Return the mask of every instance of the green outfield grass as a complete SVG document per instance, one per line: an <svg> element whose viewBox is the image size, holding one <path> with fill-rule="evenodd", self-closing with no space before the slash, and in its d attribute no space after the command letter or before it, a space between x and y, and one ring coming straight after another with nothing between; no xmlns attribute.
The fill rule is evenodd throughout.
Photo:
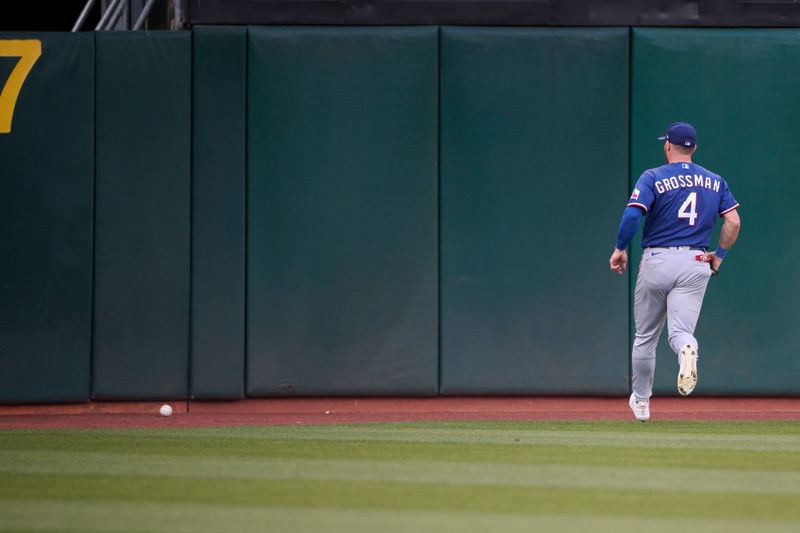
<svg viewBox="0 0 800 533"><path fill-rule="evenodd" d="M595 532L662 531L778 532L800 530L800 422L750 422L640 423L632 422L465 422L331 426L287 426L201 429L0 431L0 530L117 531L284 531L292 532L499 531L591 531Z"/></svg>

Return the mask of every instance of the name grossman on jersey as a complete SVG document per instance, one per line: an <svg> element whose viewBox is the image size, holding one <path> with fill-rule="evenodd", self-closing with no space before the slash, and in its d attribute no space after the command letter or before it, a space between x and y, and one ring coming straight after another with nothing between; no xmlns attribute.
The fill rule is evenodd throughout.
<svg viewBox="0 0 800 533"><path fill-rule="evenodd" d="M660 194L673 190L681 188L700 187L708 189L718 193L721 186L720 180L698 174L688 175L680 175L655 181L654 184L656 191Z"/></svg>

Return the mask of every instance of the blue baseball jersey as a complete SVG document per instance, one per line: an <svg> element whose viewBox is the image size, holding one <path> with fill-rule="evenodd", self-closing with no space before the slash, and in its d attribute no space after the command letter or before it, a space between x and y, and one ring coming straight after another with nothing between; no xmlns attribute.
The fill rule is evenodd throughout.
<svg viewBox="0 0 800 533"><path fill-rule="evenodd" d="M708 248L710 243L710 235L716 222L716 218L739 207L739 203L735 200L723 178L697 164L680 162L665 165L645 171L638 180L628 204L643 209L646 217L643 233L642 247L690 246Z"/></svg>

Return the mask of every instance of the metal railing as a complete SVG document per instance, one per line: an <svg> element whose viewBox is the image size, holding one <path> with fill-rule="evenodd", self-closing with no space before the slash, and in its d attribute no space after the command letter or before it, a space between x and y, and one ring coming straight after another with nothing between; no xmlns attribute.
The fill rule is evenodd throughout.
<svg viewBox="0 0 800 533"><path fill-rule="evenodd" d="M111 0L113 1L109 4L95 28L95 31L106 31L112 29L122 13L122 10L127 7L127 0Z"/></svg>
<svg viewBox="0 0 800 533"><path fill-rule="evenodd" d="M143 9L141 13L133 27L133 31L137 31L141 29L151 10L156 0L148 0Z"/></svg>
<svg viewBox="0 0 800 533"><path fill-rule="evenodd" d="M78 19L73 27L71 31L74 32L79 31L89 14L92 8L96 1L97 0L88 0L81 13Z"/></svg>
<svg viewBox="0 0 800 533"><path fill-rule="evenodd" d="M129 0L111 0L101 15L100 19L95 27L95 31L109 31L114 29L122 15L130 10L130 4ZM157 0L148 0L142 8L136 21L131 28L123 28L135 31L141 30L151 11ZM74 32L80 31L96 2L96 0L87 0L85 5L71 31ZM179 0L175 1L175 14L181 21L183 17L182 6L183 2Z"/></svg>

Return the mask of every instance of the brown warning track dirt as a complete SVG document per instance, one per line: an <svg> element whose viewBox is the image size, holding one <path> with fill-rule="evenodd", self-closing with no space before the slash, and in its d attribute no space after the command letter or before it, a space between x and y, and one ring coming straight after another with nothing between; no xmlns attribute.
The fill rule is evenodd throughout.
<svg viewBox="0 0 800 533"><path fill-rule="evenodd" d="M326 424L466 420L633 420L625 398L567 397L458 397L454 398L307 398L255 399L221 402L204 401L154 402L95 402L83 404L20 406L0 406L0 429L101 428L176 428L257 425ZM800 420L800 398L722 398L694 397L690 398L656 397L651 402L652 421L671 420ZM171 417L158 416L161 403L170 403L175 411Z"/></svg>

